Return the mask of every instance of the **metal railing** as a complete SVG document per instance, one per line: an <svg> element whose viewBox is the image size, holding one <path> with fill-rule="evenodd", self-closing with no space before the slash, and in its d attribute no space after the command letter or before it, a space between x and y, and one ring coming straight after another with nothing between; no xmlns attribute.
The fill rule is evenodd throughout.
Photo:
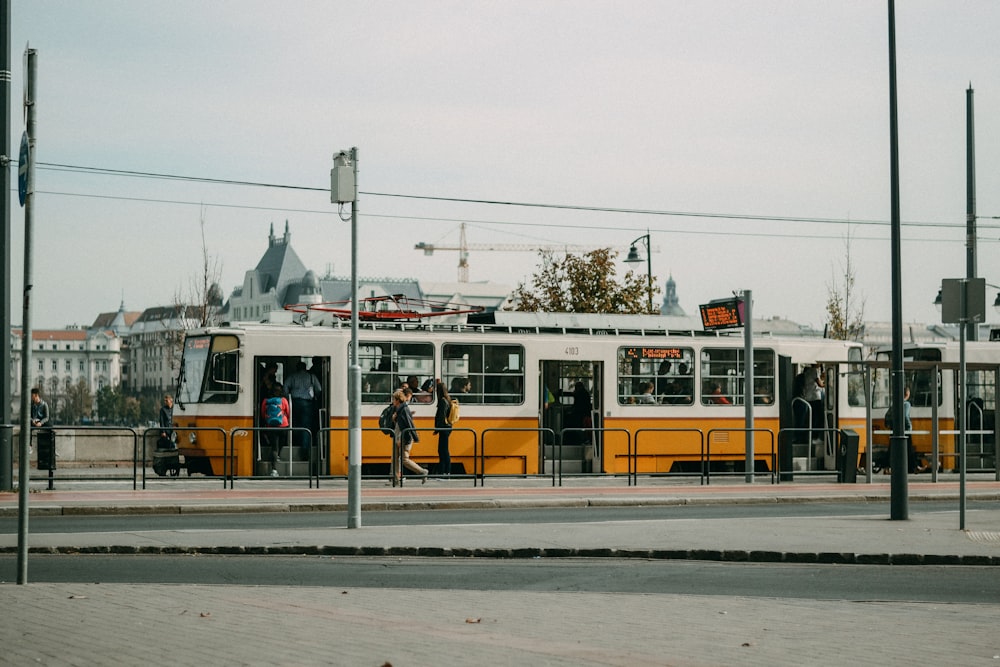
<svg viewBox="0 0 1000 667"><path fill-rule="evenodd" d="M555 432L550 428L546 427L532 428L526 427L522 428L518 427L501 427L499 428L488 428L483 430L480 437L482 442L477 462L481 456L481 466L474 463L474 480L479 480L480 485L485 486L485 468L487 456L487 434L494 433L502 433L533 432L540 436L545 433L555 436ZM524 459L524 463L525 475L527 475L527 457L522 457L519 455L496 455L508 458L513 456ZM556 486L556 475L555 466L553 466L552 477L552 485ZM540 460L544 472L544 456ZM542 438L538 437L538 442L542 442ZM482 473L478 472L482 469Z"/></svg>
<svg viewBox="0 0 1000 667"><path fill-rule="evenodd" d="M709 464L705 474L705 484L709 486L711 479L711 455L712 437L714 433L755 433L768 434L770 438L770 449L771 463L769 472L758 473L754 470L731 473L734 475L770 475L772 484L776 482L777 452L775 434L771 429L761 428L715 428L709 430L706 434L706 458ZM757 453L755 448L754 457L754 461L756 461Z"/></svg>
<svg viewBox="0 0 1000 667"><path fill-rule="evenodd" d="M640 435L647 433L658 433L675 434L690 433L698 435L698 448L697 459L699 463L699 469L697 473L701 485L705 485L705 472L707 468L705 441L705 434L701 429L693 428L641 428L636 431L634 437L635 446L633 452L629 451L629 486L637 486L638 482L639 447ZM691 456L683 453L671 452L672 453L653 454L654 457L667 456L675 459L680 458L687 458ZM657 474L671 474L687 476L691 477L692 473L653 473Z"/></svg>

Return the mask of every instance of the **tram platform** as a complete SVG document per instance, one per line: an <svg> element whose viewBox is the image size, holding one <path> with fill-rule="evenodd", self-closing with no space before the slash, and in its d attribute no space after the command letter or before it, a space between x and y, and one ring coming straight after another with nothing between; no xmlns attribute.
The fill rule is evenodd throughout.
<svg viewBox="0 0 1000 667"><path fill-rule="evenodd" d="M1000 605L783 598L778 590L773 597L532 591L486 591L421 588L327 588L303 586L247 586L229 585L66 583L1 584L8 620L0 629L7 662L40 664L443 665L487 664L508 665L740 665L940 664L995 665L1000 648L995 629L1000 621ZM711 484L651 482L628 488L623 480L569 480L561 488L536 480L488 480L484 488L460 480L417 482L396 489L372 480L361 485L361 528L346 528L347 482L332 481L312 490L290 480L274 484L237 483L235 490L177 479L143 490L80 487L29 493L29 515L130 513L329 512L330 526L320 529L227 529L223 515L216 530L156 530L66 534L29 533L30 559L46 553L160 554L302 554L331 557L425 557L556 558L679 559L702 561L912 565L971 567L970 576L992 576L980 566L1000 565L1000 483L983 479L967 486L966 530L959 530L959 482L950 478L931 483L914 476L909 482L910 515L906 521L889 521L889 482L844 485L815 481L775 484L722 479ZM630 505L764 502L774 507L771 516L752 519L693 519L418 526L407 523L405 509ZM849 501L883 504L886 512L867 516L796 517L782 511L789 503ZM365 511L400 509L396 526L364 526ZM7 518L17 512L18 494L0 494L0 510ZM17 535L0 535L0 551L12 558ZM922 511L922 498L955 503L953 508Z"/></svg>

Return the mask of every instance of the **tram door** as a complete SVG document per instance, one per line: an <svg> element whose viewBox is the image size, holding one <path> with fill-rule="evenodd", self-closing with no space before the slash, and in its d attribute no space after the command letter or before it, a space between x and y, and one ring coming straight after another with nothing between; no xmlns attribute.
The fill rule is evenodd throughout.
<svg viewBox="0 0 1000 667"><path fill-rule="evenodd" d="M265 427L262 404L277 387L278 393L288 399L291 412L291 426L309 429L310 435L297 431L275 441L273 436L258 432L255 455L255 475L269 475L274 469L274 456L273 447L278 447L278 454L287 464L286 474L311 474L307 461L312 461L312 472L328 470L326 441L320 443L324 446L317 450L318 455L310 455L309 446L319 441L319 428L328 427L330 398L329 386L330 356L284 356L270 355L255 357L255 410L254 425L260 428ZM302 400L291 394L289 384L292 377L298 370L300 364L304 365L306 373L317 378L320 389L317 393L310 383L305 383L312 398Z"/></svg>
<svg viewBox="0 0 1000 667"><path fill-rule="evenodd" d="M584 429L600 428L603 403L603 363L599 361L542 360L540 364L540 423L543 428L550 429L552 433L544 432L541 440L544 471L551 472L550 466L561 456L562 471L568 474L582 472L603 472L602 449L603 439L599 432Z"/></svg>

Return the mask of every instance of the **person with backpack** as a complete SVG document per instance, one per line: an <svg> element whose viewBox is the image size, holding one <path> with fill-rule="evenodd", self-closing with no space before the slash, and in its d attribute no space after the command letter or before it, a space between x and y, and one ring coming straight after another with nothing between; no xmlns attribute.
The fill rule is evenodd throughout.
<svg viewBox="0 0 1000 667"><path fill-rule="evenodd" d="M275 477L279 476L277 466L279 459L280 449L283 442L287 442L287 434L282 434L280 429L288 429L290 422L290 407L281 385L276 383L270 389L261 403L261 419L262 425L275 430L266 430L261 432L261 438L263 443L271 448L272 469L271 476Z"/></svg>
<svg viewBox="0 0 1000 667"><path fill-rule="evenodd" d="M438 437L438 453L439 459L438 474L447 477L451 472L451 462L449 446L449 441L455 419L458 413L458 401L450 396L445 385L440 379L436 379L435 384L437 403L435 415L435 433Z"/></svg>
<svg viewBox="0 0 1000 667"><path fill-rule="evenodd" d="M394 465L398 459L402 466L422 476L421 483L426 483L429 471L423 468L409 457L413 443L419 442L419 436L415 429L413 418L408 402L412 394L405 389L400 389L393 393L393 402L396 407L394 443L396 449L393 459L393 471L394 479L393 484L401 483L401 471Z"/></svg>

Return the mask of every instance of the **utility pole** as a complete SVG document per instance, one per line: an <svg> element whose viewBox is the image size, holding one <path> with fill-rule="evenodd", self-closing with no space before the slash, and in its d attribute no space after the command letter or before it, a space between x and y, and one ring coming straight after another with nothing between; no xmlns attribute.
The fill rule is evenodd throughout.
<svg viewBox="0 0 1000 667"><path fill-rule="evenodd" d="M359 315L358 310L358 272L357 229L358 207L357 170L358 149L354 147L349 150L342 150L334 154L334 166L331 172L331 202L341 204L351 202L351 340L347 390L348 400L348 528L361 528L360 495L362 451L361 424L361 373L358 348Z"/></svg>
<svg viewBox="0 0 1000 667"><path fill-rule="evenodd" d="M29 448L31 440L31 414L30 391L32 338L31 307L30 293L33 279L32 255L34 170L36 111L36 50L28 48L25 52L26 70L26 80L24 102L26 109L26 130L22 143L19 168L19 194L24 206L24 245L21 378L21 402L19 452L18 555L17 584L27 584L29 472Z"/></svg>
<svg viewBox="0 0 1000 667"><path fill-rule="evenodd" d="M903 336L901 294L901 231L899 185L899 170L895 24L894 0L888 0L890 135L891 262L892 345L891 362L891 400L894 407L892 431L890 438L890 520L908 520L908 455L907 440L904 430L904 395Z"/></svg>
<svg viewBox="0 0 1000 667"><path fill-rule="evenodd" d="M0 48L0 113L4 119L0 131L0 172L2 176L0 183L0 215L2 219L2 231L0 235L0 283L4 286L0 291L0 331L2 335L0 346L0 423L0 490L13 491L13 448L12 427L4 426L12 423L12 385L6 379L11 377L12 363L9 339L12 329L10 288L11 260L10 193L11 188L10 169L10 96L11 74L10 66L11 16L10 0L0 0L0 37L4 45Z"/></svg>
<svg viewBox="0 0 1000 667"><path fill-rule="evenodd" d="M974 124L974 92L970 83L969 87L966 92L967 112L967 255L967 269L966 278L970 280L977 277L976 202ZM979 323L969 322L965 325L967 329L967 339L976 342L979 338Z"/></svg>

